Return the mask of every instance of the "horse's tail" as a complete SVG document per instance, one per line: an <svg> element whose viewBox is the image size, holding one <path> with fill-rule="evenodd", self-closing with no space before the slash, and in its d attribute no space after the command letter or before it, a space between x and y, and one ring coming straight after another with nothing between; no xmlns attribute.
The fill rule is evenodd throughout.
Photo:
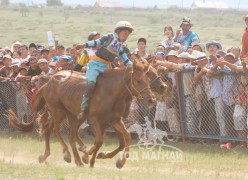
<svg viewBox="0 0 248 180"><path fill-rule="evenodd" d="M9 120L11 126L15 129L22 132L29 132L33 130L34 128L34 127L38 112L45 106L45 101L43 97L42 96L42 92L43 90L46 86L46 84L45 84L34 93L32 97L31 102L32 110L34 111L34 115L31 121L27 123L20 123L13 110L11 109L8 110L8 114L7 116Z"/></svg>
<svg viewBox="0 0 248 180"><path fill-rule="evenodd" d="M47 110L44 110L40 116L39 116L38 120L40 127L39 131L40 135L42 135L47 131L48 131L53 124L52 123L51 117L48 112Z"/></svg>
<svg viewBox="0 0 248 180"><path fill-rule="evenodd" d="M13 108L12 110L11 108L7 110L7 114L6 116L9 121L9 123L10 127L11 127L19 131L24 132L29 132L33 130L34 128L34 121L36 118L36 113L31 122L27 123L20 123L18 118L13 110Z"/></svg>
<svg viewBox="0 0 248 180"><path fill-rule="evenodd" d="M32 109L34 112L38 112L44 107L46 102L45 101L44 96L43 98L42 93L44 89L47 85L48 84L45 84L37 90L33 95L31 101L31 105Z"/></svg>

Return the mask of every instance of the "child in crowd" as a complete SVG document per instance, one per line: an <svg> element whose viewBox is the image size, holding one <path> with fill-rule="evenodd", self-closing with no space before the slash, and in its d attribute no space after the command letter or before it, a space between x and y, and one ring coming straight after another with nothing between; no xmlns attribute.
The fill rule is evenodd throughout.
<svg viewBox="0 0 248 180"><path fill-rule="evenodd" d="M165 38L161 43L164 47L165 48L173 46L174 42L174 34L173 30L171 26L165 26L164 29L164 35L166 36L166 40Z"/></svg>

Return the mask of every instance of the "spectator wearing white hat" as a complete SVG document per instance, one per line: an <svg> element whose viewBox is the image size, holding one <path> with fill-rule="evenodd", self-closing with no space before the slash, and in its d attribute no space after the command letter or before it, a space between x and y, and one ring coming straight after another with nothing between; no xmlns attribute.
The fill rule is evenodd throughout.
<svg viewBox="0 0 248 180"><path fill-rule="evenodd" d="M36 86L40 87L42 85L47 82L50 77L54 74L54 70L53 69L49 67L48 61L45 59L39 59L38 61L38 65L41 71L40 75L34 76L32 77L31 81L32 83L36 83Z"/></svg>
<svg viewBox="0 0 248 180"><path fill-rule="evenodd" d="M194 77L193 73L190 73L190 71L194 71L195 67L196 66L191 65L190 62L190 61L193 57L187 52L182 52L182 53L178 55L179 67L184 70L183 77L183 81L184 97L186 108L187 128L189 134L193 135L198 133L197 125L196 112L196 106L194 98L194 94L193 83Z"/></svg>
<svg viewBox="0 0 248 180"><path fill-rule="evenodd" d="M201 52L205 52L205 49L203 44L194 42L193 44L192 42L192 50L194 51L195 50Z"/></svg>
<svg viewBox="0 0 248 180"><path fill-rule="evenodd" d="M169 63L170 62L177 64L178 62L178 58L177 60L178 54L178 52L174 50L172 50L166 55L166 59Z"/></svg>
<svg viewBox="0 0 248 180"><path fill-rule="evenodd" d="M47 75L53 75L54 74L54 70L53 69L49 67L49 62L45 59L39 59L38 61L38 65L42 72L41 73L42 76Z"/></svg>
<svg viewBox="0 0 248 180"><path fill-rule="evenodd" d="M243 29L242 41L242 45L241 58L244 58L248 56L248 15L247 15L242 18L244 19L246 26L244 30Z"/></svg>
<svg viewBox="0 0 248 180"><path fill-rule="evenodd" d="M196 62L198 66L197 70L195 72L194 81L195 83L202 82L206 96L202 101L204 104L202 114L207 117L208 121L203 121L202 124L201 131L203 134L214 135L226 136L225 126L224 113L223 115L224 106L222 98L222 80L221 76L219 77L213 76L209 76L210 74L210 68L213 66L208 64L208 60L205 53L197 51L196 52L195 50L197 59Z"/></svg>
<svg viewBox="0 0 248 180"><path fill-rule="evenodd" d="M11 46L11 48L12 52L16 51L20 51L20 49L21 45L23 44L18 41L14 42Z"/></svg>
<svg viewBox="0 0 248 180"><path fill-rule="evenodd" d="M180 26L181 30L178 30L176 33L175 40L173 41L178 42L182 45L182 50L185 51L187 51L188 47L194 42L200 43L200 40L197 34L194 32L190 30L193 25L191 22L191 19L188 17L184 17L182 22Z"/></svg>
<svg viewBox="0 0 248 180"><path fill-rule="evenodd" d="M234 106L229 95L229 93L232 89L234 91L234 95L236 95L237 91L236 75L236 71L235 71L231 69L223 63L221 62L219 62L213 66L212 71L218 74L221 73L223 73L223 84L222 97L224 104L224 115L226 132L228 136L236 136L236 132L234 129L233 116L234 110ZM234 65L238 65L238 63L235 59L235 55L232 53L227 53L224 60L229 63Z"/></svg>
<svg viewBox="0 0 248 180"><path fill-rule="evenodd" d="M12 59L12 63L11 68L12 66L12 71L10 75L10 78L13 79L17 76L19 72L20 60L21 59Z"/></svg>

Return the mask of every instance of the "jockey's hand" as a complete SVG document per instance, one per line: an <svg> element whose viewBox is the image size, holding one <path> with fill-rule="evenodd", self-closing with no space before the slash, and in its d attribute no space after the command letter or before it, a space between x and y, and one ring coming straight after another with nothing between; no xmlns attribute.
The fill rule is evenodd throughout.
<svg viewBox="0 0 248 180"><path fill-rule="evenodd" d="M132 66L133 65L132 61L129 60L125 65L128 66Z"/></svg>

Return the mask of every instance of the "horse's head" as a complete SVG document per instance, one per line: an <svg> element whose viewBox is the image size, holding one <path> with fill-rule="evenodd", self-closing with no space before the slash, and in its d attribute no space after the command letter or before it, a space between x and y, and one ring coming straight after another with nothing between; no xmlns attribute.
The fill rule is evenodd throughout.
<svg viewBox="0 0 248 180"><path fill-rule="evenodd" d="M146 74L150 67L150 65L145 66L139 63L134 62L132 68L130 75L130 82L127 88L131 95L134 96L141 101L142 101L143 104L149 108L153 107L155 104L156 100L154 95L152 91L151 91L149 78L146 75Z"/></svg>
<svg viewBox="0 0 248 180"><path fill-rule="evenodd" d="M153 92L159 95L163 95L165 92L167 88L167 87L166 83L162 81L160 76L158 75L157 70L153 67L151 66L147 72L146 74L150 81L150 86ZM149 64L146 59L140 57L136 55L131 55L130 59L134 62L140 63L144 65L144 66L148 66Z"/></svg>

